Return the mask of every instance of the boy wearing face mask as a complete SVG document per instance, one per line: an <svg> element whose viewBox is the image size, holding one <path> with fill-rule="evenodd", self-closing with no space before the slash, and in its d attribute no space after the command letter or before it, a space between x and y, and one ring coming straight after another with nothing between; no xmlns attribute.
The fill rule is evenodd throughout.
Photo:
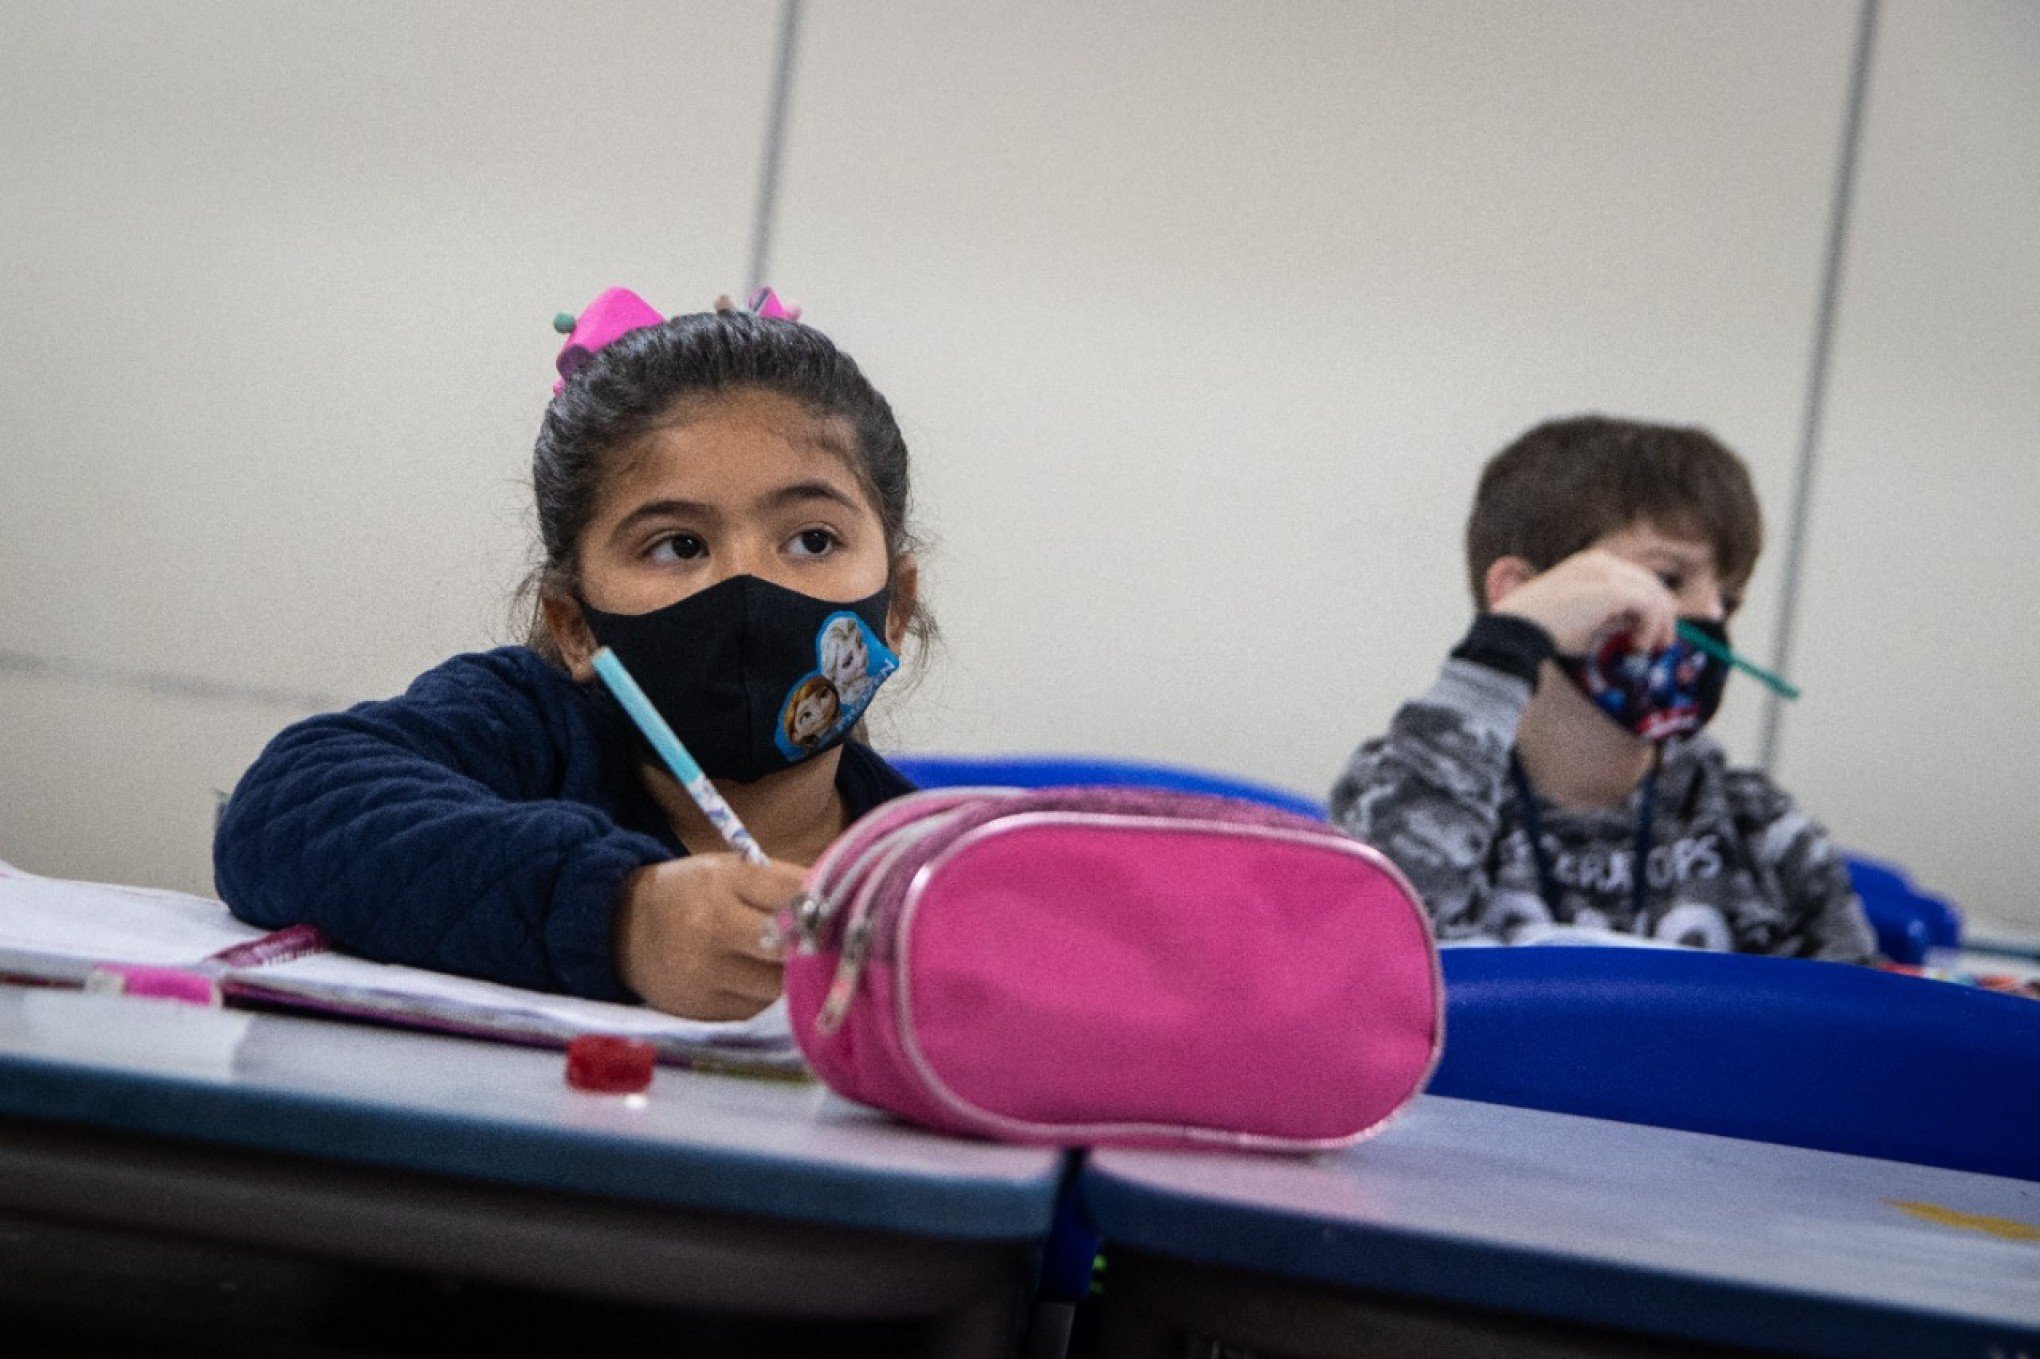
<svg viewBox="0 0 2040 1359"><path fill-rule="evenodd" d="M1426 901L1441 940L1524 942L1567 933L1856 962L1874 957L1874 939L1828 836L1760 771L1730 768L1721 747L1700 730L1718 703L1727 668L1676 635L1681 621L1722 641L1761 547L1761 515L1745 466L1706 431L1584 415L1538 425L1493 458L1482 474L1466 534L1476 620L1429 690L1397 711L1386 734L1359 748L1331 794L1333 819L1395 860Z"/></svg>

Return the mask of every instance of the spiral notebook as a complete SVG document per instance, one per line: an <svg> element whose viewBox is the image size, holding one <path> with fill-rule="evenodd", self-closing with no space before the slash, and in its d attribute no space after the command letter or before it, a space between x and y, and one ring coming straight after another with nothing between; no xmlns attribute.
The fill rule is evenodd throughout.
<svg viewBox="0 0 2040 1359"><path fill-rule="evenodd" d="M321 936L306 927L270 934L235 919L218 900L163 890L40 877L0 862L0 982L79 987L107 967L187 970L212 979L226 1004L277 1008L530 1045L560 1047L586 1033L621 1035L652 1043L664 1062L701 1068L795 1075L803 1070L781 1000L752 1020L724 1023L684 1020L644 1007L578 999L353 957L329 950Z"/></svg>

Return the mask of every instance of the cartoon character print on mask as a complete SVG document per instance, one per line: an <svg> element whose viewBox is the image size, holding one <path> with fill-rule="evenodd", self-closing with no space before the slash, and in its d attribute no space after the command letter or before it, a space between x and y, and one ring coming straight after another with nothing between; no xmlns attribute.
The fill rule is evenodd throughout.
<svg viewBox="0 0 2040 1359"><path fill-rule="evenodd" d="M784 711L780 728L784 741L803 752L813 752L836 726L842 705L839 692L831 680L816 674L799 686L790 698Z"/></svg>
<svg viewBox="0 0 2040 1359"><path fill-rule="evenodd" d="M860 710L868 703L879 682L871 673L871 646L867 643L865 624L854 615L844 614L831 619L824 627L819 644L820 671L835 687L844 707L854 707Z"/></svg>
<svg viewBox="0 0 2040 1359"><path fill-rule="evenodd" d="M1585 655L1557 657L1564 673L1607 717L1646 740L1660 742L1701 729L1718 709L1729 667L1681 638L1656 653L1637 650L1629 633L1617 630L1599 636ZM1688 619L1689 623L1726 645L1726 630L1714 620Z"/></svg>
<svg viewBox="0 0 2040 1359"><path fill-rule="evenodd" d="M899 660L859 614L845 610L831 615L823 623L815 638L816 669L793 687L782 706L775 738L788 759L800 759L850 730L859 721L881 683L898 669Z"/></svg>

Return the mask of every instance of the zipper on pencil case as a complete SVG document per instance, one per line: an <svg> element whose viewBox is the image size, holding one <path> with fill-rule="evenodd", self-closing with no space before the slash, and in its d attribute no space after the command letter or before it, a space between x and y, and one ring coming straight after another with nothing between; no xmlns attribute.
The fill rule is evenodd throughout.
<svg viewBox="0 0 2040 1359"><path fill-rule="evenodd" d="M854 826L828 847L810 871L810 887L792 902L791 911L800 952L811 954L825 946L828 926L838 910L836 902L850 899L876 859L875 851L911 827L926 824L926 820L909 817L872 836ZM918 803L953 810L986 794L1018 790L984 789L929 789L912 793L887 805L879 815L913 809Z"/></svg>
<svg viewBox="0 0 2040 1359"><path fill-rule="evenodd" d="M867 852L867 870L858 883L844 928L838 965L815 1022L818 1034L832 1037L846 1017L871 947L879 901L904 856L947 827L955 815L935 816L903 826L870 849L884 848L882 854Z"/></svg>

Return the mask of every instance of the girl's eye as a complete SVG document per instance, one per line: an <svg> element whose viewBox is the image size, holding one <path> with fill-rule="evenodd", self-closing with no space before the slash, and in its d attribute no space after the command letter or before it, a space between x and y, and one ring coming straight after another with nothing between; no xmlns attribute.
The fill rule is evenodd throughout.
<svg viewBox="0 0 2040 1359"><path fill-rule="evenodd" d="M839 545L840 541L836 534L826 529L812 528L799 532L789 545L793 555L819 557L827 554Z"/></svg>
<svg viewBox="0 0 2040 1359"><path fill-rule="evenodd" d="M1659 578L1666 588L1674 594L1678 594L1682 590L1685 580L1683 576L1674 572L1661 573Z"/></svg>
<svg viewBox="0 0 2040 1359"><path fill-rule="evenodd" d="M699 538L690 534L673 534L660 539L652 545L650 554L654 560L693 560L706 554L706 544Z"/></svg>

